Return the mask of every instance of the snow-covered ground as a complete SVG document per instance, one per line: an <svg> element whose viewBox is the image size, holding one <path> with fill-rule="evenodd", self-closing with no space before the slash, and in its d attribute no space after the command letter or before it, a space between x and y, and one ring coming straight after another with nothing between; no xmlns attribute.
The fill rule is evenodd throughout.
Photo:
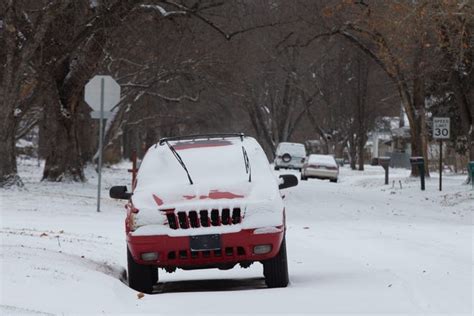
<svg viewBox="0 0 474 316"><path fill-rule="evenodd" d="M111 185L129 184L128 163L104 169L104 187L101 213L96 212L96 176L92 168L87 170L88 183L40 183L41 169L36 163L24 161L19 166L25 189L0 190L1 212L1 282L0 311L1 315L18 314L128 314L149 313L165 315L172 314L297 314L301 313L314 314L432 314L471 314L473 297L473 269L472 214L474 207L474 189L462 184L466 176L445 175L443 192L439 192L437 177L427 180L427 191L420 191L418 179L409 178L407 170L391 169L390 185L385 187L382 167L368 167L365 172L352 171L345 167L341 169L339 184L315 180L302 181L298 187L285 190L287 210L287 238L291 285L283 289L266 289L264 283L261 264L254 264L248 269L178 271L172 275L160 270L160 284L155 287L155 294L138 298L137 293L126 285L125 269L126 261L124 230L124 203L109 199L107 191Z"/></svg>

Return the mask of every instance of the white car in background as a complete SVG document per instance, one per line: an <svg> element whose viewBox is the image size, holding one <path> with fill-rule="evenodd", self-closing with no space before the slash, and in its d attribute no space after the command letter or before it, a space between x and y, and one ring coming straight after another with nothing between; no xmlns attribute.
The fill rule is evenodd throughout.
<svg viewBox="0 0 474 316"><path fill-rule="evenodd" d="M301 173L301 180L306 180L309 178L328 179L332 182L337 182L339 173L339 167L336 161L333 156L329 155L311 154L307 159L303 166Z"/></svg>
<svg viewBox="0 0 474 316"><path fill-rule="evenodd" d="M278 144L275 155L274 164L274 169L278 170L281 168L292 169L296 169L301 170L306 157L306 150L304 144L299 143L282 142Z"/></svg>

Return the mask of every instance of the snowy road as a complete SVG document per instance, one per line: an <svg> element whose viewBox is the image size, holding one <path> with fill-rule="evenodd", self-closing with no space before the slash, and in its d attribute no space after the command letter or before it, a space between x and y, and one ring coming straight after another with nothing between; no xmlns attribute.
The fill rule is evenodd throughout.
<svg viewBox="0 0 474 316"><path fill-rule="evenodd" d="M340 183L334 184L327 181L310 180L286 191L288 232L287 237L291 286L284 289L265 289L261 264L254 264L249 269L180 271L170 274L160 270L160 283L155 289L155 294L138 299L135 291L127 288L124 274L126 263L123 223L125 213L122 203L108 199L106 191L113 184L129 184L129 176L123 168L106 169L102 213L95 213L96 178L92 171L87 172L89 180L86 184L39 183L40 172L37 166L23 162L20 173L27 184L25 190L1 190L1 290L0 313L17 314L107 313L202 314L313 313L369 314L471 314L473 295L472 288L473 274L472 212L474 208L474 191L462 184L463 176L445 176L444 192L437 191L437 177L427 181L427 190L421 193L417 179L409 179L407 170L391 170L391 185L383 186L383 168L370 166L363 174L343 168Z"/></svg>

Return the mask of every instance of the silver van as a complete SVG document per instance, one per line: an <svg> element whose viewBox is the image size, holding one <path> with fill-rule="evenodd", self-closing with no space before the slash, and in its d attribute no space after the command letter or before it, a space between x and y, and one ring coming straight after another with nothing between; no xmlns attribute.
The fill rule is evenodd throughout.
<svg viewBox="0 0 474 316"><path fill-rule="evenodd" d="M301 170L305 161L306 155L306 150L304 145L300 143L282 142L278 144L275 155L274 164L274 169L279 170L280 168L293 169Z"/></svg>

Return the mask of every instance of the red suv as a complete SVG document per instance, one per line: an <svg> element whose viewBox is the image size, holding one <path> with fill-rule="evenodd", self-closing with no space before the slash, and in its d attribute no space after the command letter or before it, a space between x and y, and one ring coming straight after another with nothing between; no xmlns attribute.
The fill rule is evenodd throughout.
<svg viewBox="0 0 474 316"><path fill-rule="evenodd" d="M151 293L154 285L158 280L158 267L172 273L178 268L187 270L209 268L229 269L238 264L245 268L258 261L263 264L266 284L270 287L286 287L289 282L285 238L285 209L279 189L297 185L298 181L294 175L282 175L277 179L270 166L263 150L255 139L241 134L213 134L166 138L149 148L133 181L131 194L124 185L110 188L110 197L128 200L125 227L127 240L128 278L130 287L138 291Z"/></svg>

